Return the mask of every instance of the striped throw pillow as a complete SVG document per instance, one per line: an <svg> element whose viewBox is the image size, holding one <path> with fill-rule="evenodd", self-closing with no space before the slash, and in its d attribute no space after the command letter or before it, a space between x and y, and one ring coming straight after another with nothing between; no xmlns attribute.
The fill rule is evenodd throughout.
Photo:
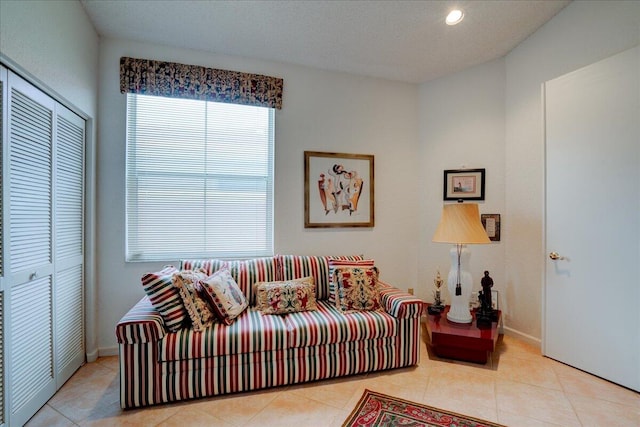
<svg viewBox="0 0 640 427"><path fill-rule="evenodd" d="M166 327L173 332L182 328L189 318L177 288L173 286L172 277L178 270L172 266L165 266L161 271L144 274L141 279L143 288L154 308L159 312L163 319Z"/></svg>

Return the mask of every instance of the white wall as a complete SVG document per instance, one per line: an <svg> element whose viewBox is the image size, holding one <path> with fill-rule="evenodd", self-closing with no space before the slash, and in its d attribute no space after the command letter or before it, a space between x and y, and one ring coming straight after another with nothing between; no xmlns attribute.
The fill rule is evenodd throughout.
<svg viewBox="0 0 640 427"><path fill-rule="evenodd" d="M451 265L449 251L452 245L431 242L431 240L440 219L443 203L443 173L445 169L486 168L486 183L485 201L478 202L481 213L499 213L504 220L504 94L505 76L504 59L498 59L421 85L419 90L420 104L420 161L419 171L421 179L419 275L421 279L416 294L429 301L433 300L433 280L438 269L445 281ZM494 282L494 290L502 291L505 287L504 256L504 235L501 241L485 245L470 245L470 271L473 277L474 295L481 289L480 281L484 270L489 270ZM444 292L445 302L450 302L449 294Z"/></svg>
<svg viewBox="0 0 640 427"><path fill-rule="evenodd" d="M505 261L507 294L507 323L509 327L535 338L541 338L541 312L544 269L547 258L543 244L544 196L544 149L541 88L543 82L615 54L640 43L640 1L574 1L544 26L522 43L505 58L506 70L506 109L505 168L506 210L505 227L506 242Z"/></svg>
<svg viewBox="0 0 640 427"><path fill-rule="evenodd" d="M295 66L103 38L100 48L99 146L98 153L98 225L99 341L102 354L112 352L116 343L113 330L117 321L143 294L139 279L144 272L161 267L163 263L125 263L125 113L126 97L119 92L119 57L126 56L159 59L282 77L284 81L283 110L276 110L275 249L276 253L323 254L362 253L375 259L381 271L381 278L405 289L416 286L418 199L422 189L417 176L417 121L418 103L417 86L413 85ZM375 155L375 227L371 229L304 229L303 206L303 154L305 150L371 154Z"/></svg>
<svg viewBox="0 0 640 427"><path fill-rule="evenodd" d="M420 85L420 166L422 193L420 209L420 252L418 277L422 278L421 295L431 301L432 280L438 267L445 277L449 268L448 247L430 242L438 222L442 203L442 170L465 166L470 168L485 167L487 171L487 192L485 202L480 204L481 213L502 213L502 243L486 246L472 246L471 268L477 290L482 269L489 269L499 292L505 329L533 342L541 340L542 290L546 257L543 241L544 198L544 149L541 94L541 84L545 81L594 62L636 45L640 42L640 1L575 1L502 59L477 66L458 73Z"/></svg>
<svg viewBox="0 0 640 427"><path fill-rule="evenodd" d="M76 107L93 117L97 107L98 53L98 37L81 4L77 2L50 0L52 1L0 1L0 52L37 79L68 100Z"/></svg>
<svg viewBox="0 0 640 427"><path fill-rule="evenodd" d="M87 120L87 205L86 216L87 256L85 260L86 294L86 348L90 361L95 357L97 348L96 333L94 265L93 237L94 217L93 200L94 162L95 120L97 113L98 78L98 36L79 1L53 1L0 1L0 54L10 67L48 92Z"/></svg>
<svg viewBox="0 0 640 427"><path fill-rule="evenodd" d="M442 207L442 170L462 166L487 168L487 197L480 212L502 214L502 243L472 247L472 268L477 286L482 269L489 269L501 294L507 327L538 340L541 333L541 294L545 257L543 245L543 151L540 83L640 43L640 2L575 1L504 58L418 86L299 67L114 40L104 40L100 43L80 4L66 1L0 2L0 54L66 99L89 119L99 116L98 242L95 249L98 267L99 346L110 352L114 347L113 326L142 293L138 278L143 272L161 265L124 263L124 96L118 92L118 59L124 55L154 58L279 76L285 79L284 109L276 113L276 251L282 253L308 253L363 252L379 261L383 278L403 288L415 287L417 295L431 300L432 281L437 267L445 274L449 267L448 246L430 243ZM376 155L376 228L369 230L305 230L303 226L302 154L304 150L341 151ZM88 351L95 349L93 307L88 305ZM88 283L88 300L92 300L93 282ZM100 104L96 96L100 74Z"/></svg>

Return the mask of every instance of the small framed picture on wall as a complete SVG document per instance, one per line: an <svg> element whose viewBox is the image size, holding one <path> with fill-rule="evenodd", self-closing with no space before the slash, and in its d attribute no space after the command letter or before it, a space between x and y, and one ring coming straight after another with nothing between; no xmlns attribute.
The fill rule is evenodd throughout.
<svg viewBox="0 0 640 427"><path fill-rule="evenodd" d="M491 241L500 241L500 214L481 214L481 221L484 228L488 236Z"/></svg>
<svg viewBox="0 0 640 427"><path fill-rule="evenodd" d="M444 183L443 200L485 200L485 169L463 169L461 170L444 170Z"/></svg>

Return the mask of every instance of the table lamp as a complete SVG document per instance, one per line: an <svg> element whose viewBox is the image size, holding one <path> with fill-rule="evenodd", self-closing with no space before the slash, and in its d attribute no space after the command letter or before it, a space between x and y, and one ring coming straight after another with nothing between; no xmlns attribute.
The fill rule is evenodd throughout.
<svg viewBox="0 0 640 427"><path fill-rule="evenodd" d="M433 237L432 241L439 243L452 243L456 245L450 251L452 265L448 277L447 285L451 296L450 310L447 314L447 319L452 322L459 323L469 323L473 321L469 308L470 298L473 286L472 276L468 269L470 253L465 244L486 244L490 241L481 223L478 206L474 203L459 203L453 204L444 204L441 219Z"/></svg>

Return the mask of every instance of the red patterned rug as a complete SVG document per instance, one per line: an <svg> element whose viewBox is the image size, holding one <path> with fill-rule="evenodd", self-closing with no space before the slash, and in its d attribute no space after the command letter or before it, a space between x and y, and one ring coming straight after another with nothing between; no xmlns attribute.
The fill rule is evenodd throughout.
<svg viewBox="0 0 640 427"><path fill-rule="evenodd" d="M358 404L344 423L342 427L385 427L390 426L435 427L504 427L503 425L478 419L471 417L413 402L371 391L366 389Z"/></svg>

